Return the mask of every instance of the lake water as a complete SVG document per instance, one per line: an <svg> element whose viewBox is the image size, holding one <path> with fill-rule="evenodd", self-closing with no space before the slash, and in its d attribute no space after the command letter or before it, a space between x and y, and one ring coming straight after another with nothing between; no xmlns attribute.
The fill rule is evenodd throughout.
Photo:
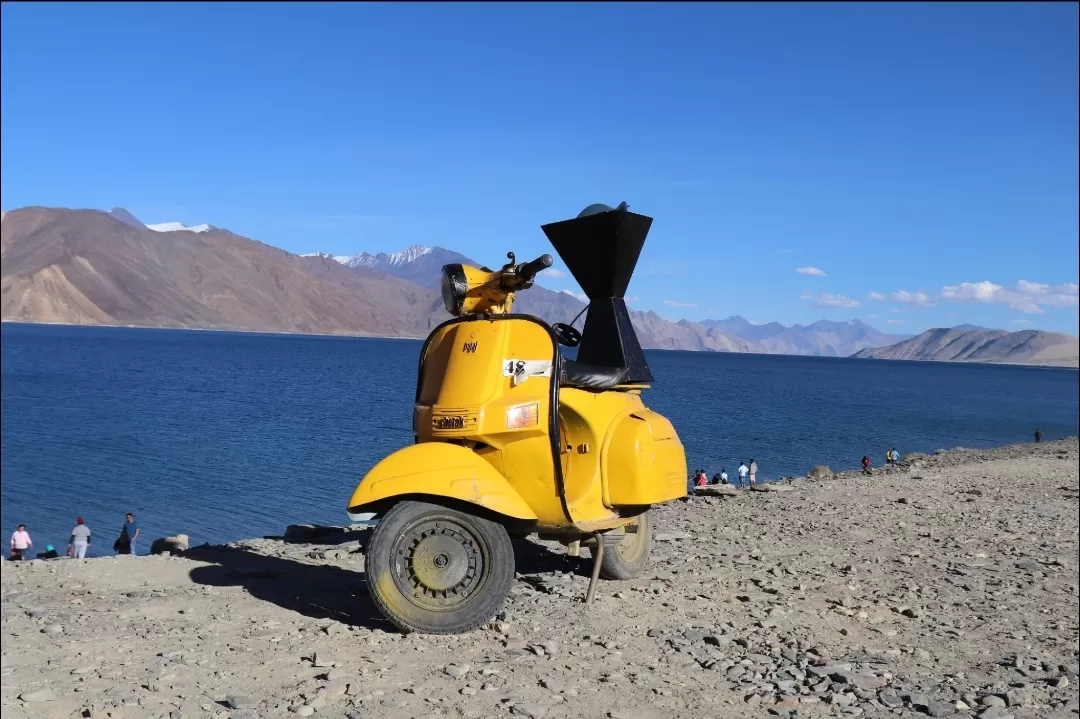
<svg viewBox="0 0 1080 719"><path fill-rule="evenodd" d="M5 324L2 330L2 528L8 538L18 523L26 523L38 550L52 542L62 553L76 516L83 516L97 537L90 554L108 553L128 510L136 513L146 539L182 532L196 543L278 534L291 522L348 523L344 507L357 481L380 458L411 441L411 415L419 341ZM975 448L1029 441L1037 426L1048 440L1078 434L1078 374L1075 370L650 350L646 354L657 381L644 400L673 421L686 447L689 467L733 473L741 458L757 457L762 479L805 474L814 464L853 469L866 453L880 466L885 450L895 445L902 454L960 446Z"/></svg>

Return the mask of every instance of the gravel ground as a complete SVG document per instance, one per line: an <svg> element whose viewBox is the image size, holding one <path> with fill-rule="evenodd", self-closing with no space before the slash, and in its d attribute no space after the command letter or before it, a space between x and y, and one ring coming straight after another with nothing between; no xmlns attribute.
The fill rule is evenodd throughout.
<svg viewBox="0 0 1080 719"><path fill-rule="evenodd" d="M657 509L654 560L638 581L602 583L594 606L584 607L588 561L568 558L557 544L517 542L519 575L503 613L488 629L457 637L402 636L377 616L363 584L363 531L342 531L304 542L263 539L194 548L183 555L2 563L2 717L231 717L316 716L403 719L434 717L625 718L800 716L1076 717L1078 710L1078 443L1070 440L981 451L954 451L865 477L856 473L780 483L782 491L742 492L732 498L696 497Z"/></svg>

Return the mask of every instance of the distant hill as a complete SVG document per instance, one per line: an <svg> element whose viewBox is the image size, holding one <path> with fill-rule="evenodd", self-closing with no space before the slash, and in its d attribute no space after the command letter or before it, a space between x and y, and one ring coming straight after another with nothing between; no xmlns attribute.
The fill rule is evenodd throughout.
<svg viewBox="0 0 1080 719"><path fill-rule="evenodd" d="M1001 363L1071 367L1080 367L1080 339L1072 335L1034 330L1011 332L1000 330L965 330L958 328L936 328L904 341L889 346L858 351L854 356L862 358Z"/></svg>
<svg viewBox="0 0 1080 719"><path fill-rule="evenodd" d="M422 337L447 317L438 289L444 263L482 264L446 248L414 246L401 252L339 256L320 254L299 256L207 224L186 226L176 221L147 226L122 207L104 211L33 207L4 213L0 304L3 320L99 325L103 324L312 333ZM884 334L857 320L786 327L777 322L757 326L737 316L722 320L672 322L652 312L630 311L642 347L700 351L751 352L844 356L864 348L891 344L904 336ZM573 295L536 286L518 296L513 310L555 322L584 317L585 304Z"/></svg>
<svg viewBox="0 0 1080 719"><path fill-rule="evenodd" d="M31 207L5 213L0 244L3 272L0 282L0 304L3 319L88 325L101 324L339 334L419 336L431 325L426 314L404 311L388 298L396 295L384 289L361 292L343 282L324 281L310 271L303 258L223 230L163 232L137 228L109 214L97 211ZM426 290L427 295L414 298L426 311L436 297ZM386 283L405 284L388 276ZM395 297L409 295L404 288Z"/></svg>

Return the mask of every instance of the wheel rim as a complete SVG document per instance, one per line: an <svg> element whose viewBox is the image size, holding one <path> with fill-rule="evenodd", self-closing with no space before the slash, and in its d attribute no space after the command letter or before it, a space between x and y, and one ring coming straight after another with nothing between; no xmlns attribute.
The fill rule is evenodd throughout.
<svg viewBox="0 0 1080 719"><path fill-rule="evenodd" d="M458 609L471 600L483 585L487 574L484 558L487 553L481 539L466 527L450 520L429 518L414 521L399 534L392 548L392 573L395 584L403 596L413 604L426 610L446 612Z"/></svg>

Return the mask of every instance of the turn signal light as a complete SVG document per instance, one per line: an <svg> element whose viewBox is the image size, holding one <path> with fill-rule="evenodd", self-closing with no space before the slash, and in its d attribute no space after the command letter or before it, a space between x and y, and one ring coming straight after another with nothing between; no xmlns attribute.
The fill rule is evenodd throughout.
<svg viewBox="0 0 1080 719"><path fill-rule="evenodd" d="M507 429L518 429L538 425L538 420L539 410L538 403L534 402L528 404L518 405L508 409L506 424Z"/></svg>

